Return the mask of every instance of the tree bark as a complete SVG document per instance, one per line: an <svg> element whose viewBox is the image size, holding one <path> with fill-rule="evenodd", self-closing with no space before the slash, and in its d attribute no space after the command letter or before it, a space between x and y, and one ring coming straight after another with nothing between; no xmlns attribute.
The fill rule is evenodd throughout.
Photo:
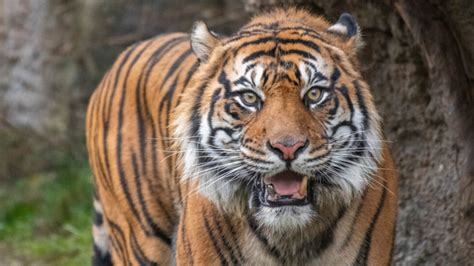
<svg viewBox="0 0 474 266"><path fill-rule="evenodd" d="M30 0L0 0L0 66L0 144L0 180L22 176L45 168L64 156L66 150L81 150L77 143L81 143L83 115L77 116L80 105L84 105L85 100L79 100L87 97L89 90L82 90L80 77L83 73L79 54L84 51L78 39L86 40L88 33L92 31L91 27L75 31L70 29L80 28L88 22L81 20L83 14L92 3L88 1Z"/></svg>
<svg viewBox="0 0 474 266"><path fill-rule="evenodd" d="M415 42L420 46L429 71L432 93L436 94L441 108L445 110L444 119L450 122L450 130L456 140L455 144L461 158L465 158L464 162L458 159L454 162L459 170L459 194L457 198L460 218L460 241L471 247L467 251L473 259L474 231L474 163L474 107L474 84L469 75L469 65L463 64L463 56L471 51L462 51L466 46L457 39L455 30L451 28L449 19L439 8L428 1L413 1L399 0L394 3L396 9L413 35ZM466 57L465 61L472 60ZM470 30L474 29L473 24Z"/></svg>
<svg viewBox="0 0 474 266"><path fill-rule="evenodd" d="M21 1L5 1L3 4L3 18L5 30L4 41L2 56L4 63L1 64L2 82L2 89L1 91L3 112L4 118L14 125L22 127L31 127L41 132L47 124L44 120L50 113L46 91L47 85L42 73L45 61L48 56L43 41L43 35L46 34L46 17L48 10L48 2L31 0L23 0ZM7 64L8 61L13 63Z"/></svg>

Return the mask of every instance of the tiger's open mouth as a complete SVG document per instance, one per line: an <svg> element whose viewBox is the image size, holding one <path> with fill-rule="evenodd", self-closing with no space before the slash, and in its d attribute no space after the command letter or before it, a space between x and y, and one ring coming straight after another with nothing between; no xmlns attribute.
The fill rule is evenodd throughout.
<svg viewBox="0 0 474 266"><path fill-rule="evenodd" d="M311 202L312 190L312 185L308 177L292 171L287 170L272 176L261 179L256 187L256 191L258 200L261 205L268 207L295 206L300 206L309 204Z"/></svg>

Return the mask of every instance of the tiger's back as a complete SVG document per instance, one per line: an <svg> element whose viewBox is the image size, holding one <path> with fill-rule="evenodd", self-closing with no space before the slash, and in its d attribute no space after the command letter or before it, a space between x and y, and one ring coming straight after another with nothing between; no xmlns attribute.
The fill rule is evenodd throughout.
<svg viewBox="0 0 474 266"><path fill-rule="evenodd" d="M95 249L100 252L94 256L106 255L112 247L115 261L140 262L131 251L141 254L138 258L152 257L151 252L161 254L159 263L167 264L170 260L172 237L178 216L175 206L180 205L181 194L178 188L177 169L174 165L176 156L170 152L170 121L171 113L180 100L179 96L191 81L198 64L197 59L191 51L188 34L168 34L133 45L123 52L106 75L91 98L87 118L87 141L91 164L95 178L96 196L94 200L96 215L105 219L96 219L94 226ZM134 229L128 224L139 225Z"/></svg>
<svg viewBox="0 0 474 266"><path fill-rule="evenodd" d="M355 56L359 40L358 28L350 16L345 15L333 26L323 19L295 9L279 10L255 18L234 36L223 38L211 33L204 24L197 23L191 35L179 33L168 34L135 44L123 52L105 76L90 100L86 123L89 158L95 180L94 258L94 264L154 265L175 263L179 265L240 264L267 265L321 264L326 265L351 264L390 264L393 245L396 208L396 178L389 148L383 140L378 118L368 86L362 79ZM294 138L304 139L285 147Z"/></svg>

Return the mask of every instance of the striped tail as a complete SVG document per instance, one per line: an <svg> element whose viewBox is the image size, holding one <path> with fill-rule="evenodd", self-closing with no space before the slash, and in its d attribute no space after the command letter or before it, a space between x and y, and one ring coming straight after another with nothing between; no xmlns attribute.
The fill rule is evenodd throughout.
<svg viewBox="0 0 474 266"><path fill-rule="evenodd" d="M103 213L102 206L96 196L94 196L93 203L94 208L93 231L93 247L92 266L102 266L113 265L108 247L108 238L107 229L103 220Z"/></svg>

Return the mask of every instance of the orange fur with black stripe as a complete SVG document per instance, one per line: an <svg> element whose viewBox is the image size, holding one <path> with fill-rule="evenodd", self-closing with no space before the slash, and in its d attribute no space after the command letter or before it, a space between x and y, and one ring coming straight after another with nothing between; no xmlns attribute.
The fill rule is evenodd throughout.
<svg viewBox="0 0 474 266"><path fill-rule="evenodd" d="M389 149L384 140L379 119L371 94L358 69L357 51L362 45L358 26L350 15L344 13L334 25L303 10L290 9L273 11L256 17L231 37L216 36L201 22L196 23L191 35L179 33L168 34L135 44L122 53L108 72L91 98L87 116L87 140L90 162L95 178L94 265L113 263L117 265L151 264L208 265L218 264L289 265L312 264L333 265L348 264L390 265L397 204L397 181Z"/></svg>

